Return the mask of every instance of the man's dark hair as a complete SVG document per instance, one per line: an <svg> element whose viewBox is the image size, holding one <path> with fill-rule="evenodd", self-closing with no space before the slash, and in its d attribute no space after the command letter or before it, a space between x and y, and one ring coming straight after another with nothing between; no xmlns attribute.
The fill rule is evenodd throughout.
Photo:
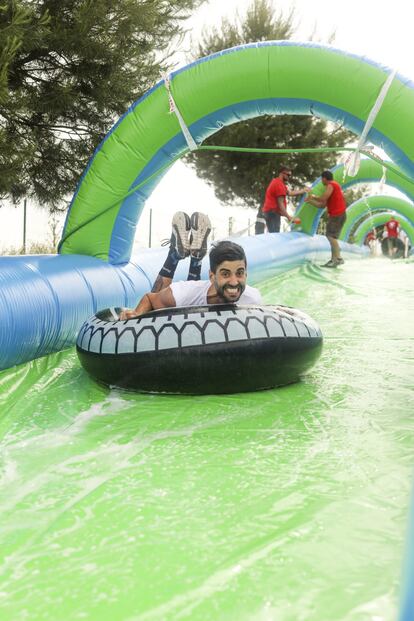
<svg viewBox="0 0 414 621"><path fill-rule="evenodd" d="M291 169L288 167L284 165L283 165L281 166L280 166L279 170L279 174L281 174L283 172L287 171L291 172Z"/></svg>
<svg viewBox="0 0 414 621"><path fill-rule="evenodd" d="M225 261L236 261L240 260L244 261L246 268L247 266L247 262L244 250L240 245L230 241L220 241L213 245L209 254L210 266L210 270L215 273L219 265Z"/></svg>
<svg viewBox="0 0 414 621"><path fill-rule="evenodd" d="M324 178L329 181L332 181L334 177L333 176L332 172L329 170L327 170L322 172L321 177Z"/></svg>

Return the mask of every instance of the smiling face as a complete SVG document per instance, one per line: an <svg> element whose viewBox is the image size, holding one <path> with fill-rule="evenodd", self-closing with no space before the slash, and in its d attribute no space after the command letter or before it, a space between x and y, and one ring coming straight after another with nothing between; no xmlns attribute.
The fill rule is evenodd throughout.
<svg viewBox="0 0 414 621"><path fill-rule="evenodd" d="M214 286L217 294L224 302L231 303L237 302L245 289L246 285L247 275L245 262L242 260L236 260L234 261L224 261L218 265L215 274L211 270L209 275L210 281Z"/></svg>

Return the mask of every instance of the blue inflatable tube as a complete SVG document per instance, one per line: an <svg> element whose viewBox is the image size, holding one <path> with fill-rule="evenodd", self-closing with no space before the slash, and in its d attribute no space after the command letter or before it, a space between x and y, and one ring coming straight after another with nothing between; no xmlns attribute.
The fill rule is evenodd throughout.
<svg viewBox="0 0 414 621"><path fill-rule="evenodd" d="M4 369L74 345L79 330L85 320L100 310L111 306L126 307L135 306L139 298L150 289L166 256L166 249L143 250L130 262L123 266L116 266L86 255L43 255L0 257L0 369ZM330 250L326 238L319 236L311 237L302 233L271 234L236 239L245 249L248 259L249 282L253 284L299 265L305 261L327 256ZM344 255L365 256L367 249L342 243ZM188 259L180 263L175 278L185 280L188 272ZM203 261L202 278L208 278L208 258Z"/></svg>
<svg viewBox="0 0 414 621"><path fill-rule="evenodd" d="M399 621L412 621L414 618L414 590L413 586L414 568L414 488L413 486L410 513L410 521L408 527L407 546L405 555L405 559L403 575L403 590L401 602Z"/></svg>

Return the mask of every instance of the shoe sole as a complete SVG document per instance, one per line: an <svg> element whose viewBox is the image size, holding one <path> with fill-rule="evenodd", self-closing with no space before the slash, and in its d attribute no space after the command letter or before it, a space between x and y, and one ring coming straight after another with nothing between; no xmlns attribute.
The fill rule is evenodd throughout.
<svg viewBox="0 0 414 621"><path fill-rule="evenodd" d="M188 256L190 252L189 234L191 227L191 222L189 216L183 212L178 212L173 216L172 227L173 232L171 238L171 245L174 246L180 258L184 258Z"/></svg>
<svg viewBox="0 0 414 621"><path fill-rule="evenodd" d="M209 218L207 215L200 212L194 212L191 217L191 236L190 255L196 258L200 259L204 257L207 251L207 240L211 230L211 223Z"/></svg>

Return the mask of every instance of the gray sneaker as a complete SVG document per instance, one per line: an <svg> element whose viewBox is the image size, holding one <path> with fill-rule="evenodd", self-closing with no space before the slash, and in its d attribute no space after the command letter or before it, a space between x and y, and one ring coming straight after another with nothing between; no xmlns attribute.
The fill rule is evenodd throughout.
<svg viewBox="0 0 414 621"><path fill-rule="evenodd" d="M206 255L207 249L207 240L211 230L211 223L209 218L207 215L200 212L194 212L191 217L191 236L190 253L192 257L201 260Z"/></svg>
<svg viewBox="0 0 414 621"><path fill-rule="evenodd" d="M190 254L190 244L189 235L191 228L191 224L190 217L184 212L176 212L173 217L172 222L172 232L170 240L170 248L175 249L181 260Z"/></svg>
<svg viewBox="0 0 414 621"><path fill-rule="evenodd" d="M336 268L338 264L337 262L331 259L326 263L321 266L323 267L332 268Z"/></svg>

